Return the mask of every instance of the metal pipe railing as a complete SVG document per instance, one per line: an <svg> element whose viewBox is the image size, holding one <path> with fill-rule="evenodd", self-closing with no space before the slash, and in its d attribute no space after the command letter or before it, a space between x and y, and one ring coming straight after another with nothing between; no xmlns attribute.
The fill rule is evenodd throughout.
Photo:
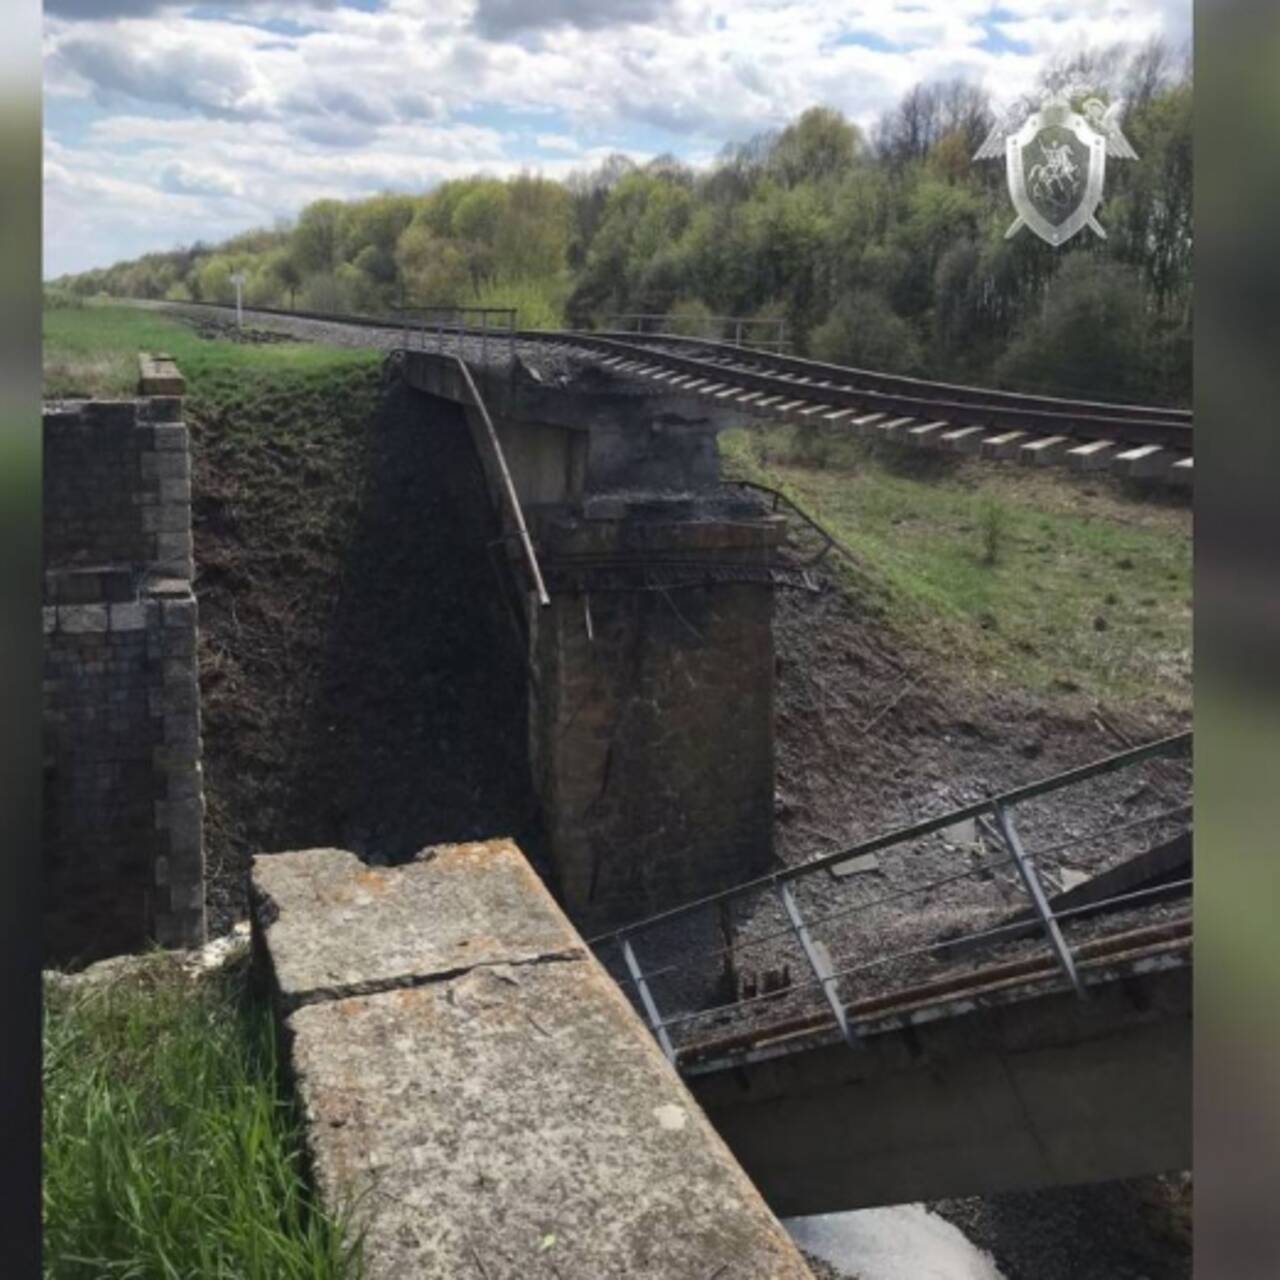
<svg viewBox="0 0 1280 1280"><path fill-rule="evenodd" d="M481 418L494 462L498 471L502 489L523 551L527 571L540 605L546 607L551 603L524 517L523 511L494 425L467 364L460 356L454 356L455 360L474 404Z"/></svg>
<svg viewBox="0 0 1280 1280"><path fill-rule="evenodd" d="M820 990L835 1024L851 1047L860 1043L837 991L840 979L895 960L906 960L977 942L1025 936L1029 921L1023 919L863 962L850 969L838 969L811 931L815 925L984 873L998 865L1014 866L1048 943L1048 956L1080 998L1086 998L1087 990L1060 922L1114 904L1142 901L1153 895L1167 895L1176 885L1165 884L1055 912L1043 888L1035 859L1040 853L1025 851L1010 811L1015 804L1190 746L1191 734L1186 732L1137 747L912 825L671 910L591 940L593 948L611 942L622 945L629 979L641 992L647 1019L669 1057L672 1053L671 1029L706 1017L730 1014L780 996L778 990L664 1018L651 988L653 980L691 971L706 961L732 957L740 951L794 933L813 976L811 980L785 988L789 994ZM805 918L791 888L798 878L858 855L910 841L971 818L1004 847L1007 856L984 861L926 884L908 886L868 902ZM657 969L642 971L636 962L631 940L702 907L724 908L735 899L766 888L778 896L787 919L786 926L743 941L704 950ZM1120 824L1118 831L1170 819L1189 810L1187 805ZM1087 833L1068 843L1095 842L1106 831Z"/></svg>
<svg viewBox="0 0 1280 1280"><path fill-rule="evenodd" d="M934 817L886 833L786 869L763 876L669 909L627 926L625 931L633 933L640 927L649 928L710 905L735 898L778 883L796 879L856 857L915 840L966 820L989 814L997 803L1008 806L1159 756L1172 755L1190 746L1193 733L1187 731L1157 740L1032 783L1023 785ZM589 939L588 945L594 946L609 942L620 930L614 930Z"/></svg>

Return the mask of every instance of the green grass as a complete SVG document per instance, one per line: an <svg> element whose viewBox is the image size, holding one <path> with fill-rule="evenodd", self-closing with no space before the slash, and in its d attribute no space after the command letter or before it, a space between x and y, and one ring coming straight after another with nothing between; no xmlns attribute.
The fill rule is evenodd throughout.
<svg viewBox="0 0 1280 1280"><path fill-rule="evenodd" d="M338 1223L317 1210L306 1186L296 1114L278 1092L273 1031L268 1011L248 995L242 968L194 980L170 963L159 960L143 973L87 990L46 989L44 1036L44 1276L49 1280L232 1278L239 1280L324 1280L358 1275L357 1250Z"/></svg>
<svg viewBox="0 0 1280 1280"><path fill-rule="evenodd" d="M727 473L776 485L825 523L858 556L864 575L856 585L863 598L907 641L931 652L961 678L983 686L1016 686L1041 694L1189 708L1191 549L1187 513L1102 491L1070 475L975 463L952 472L915 454L915 473L855 441L830 435L818 442L784 428L740 428L721 435Z"/></svg>
<svg viewBox="0 0 1280 1280"><path fill-rule="evenodd" d="M328 380L334 373L377 366L384 354L371 348L342 348L304 343L257 344L200 337L190 325L152 310L114 305L46 308L43 319L45 392L46 397L129 396L136 394L139 351L166 352L174 357L188 381L188 396L199 406L233 404L269 387L309 389Z"/></svg>

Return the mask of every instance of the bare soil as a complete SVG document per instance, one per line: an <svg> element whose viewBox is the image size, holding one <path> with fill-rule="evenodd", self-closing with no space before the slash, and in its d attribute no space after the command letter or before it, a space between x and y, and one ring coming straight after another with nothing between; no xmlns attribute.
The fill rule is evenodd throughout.
<svg viewBox="0 0 1280 1280"><path fill-rule="evenodd" d="M377 859L396 860L432 843L511 834L536 858L541 838L526 756L524 659L490 561L491 513L470 439L460 415L425 418L421 399L393 391L385 397L367 377L308 400L253 406L250 423L235 412L193 413L194 501L211 931L222 933L246 911L246 870L253 853L335 845Z"/></svg>

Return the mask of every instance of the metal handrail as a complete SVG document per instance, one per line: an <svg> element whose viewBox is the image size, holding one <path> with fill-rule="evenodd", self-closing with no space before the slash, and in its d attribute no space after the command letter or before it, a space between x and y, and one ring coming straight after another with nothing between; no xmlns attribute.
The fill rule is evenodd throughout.
<svg viewBox="0 0 1280 1280"><path fill-rule="evenodd" d="M493 423L466 362L459 356L453 356L484 425L489 444L499 471L502 487L515 524L524 555L527 570L541 606L546 607L551 603L524 517L522 508Z"/></svg>
<svg viewBox="0 0 1280 1280"><path fill-rule="evenodd" d="M1038 781L1013 788L938 816L892 830L859 843L685 903L626 926L589 939L587 944L593 947L609 942L622 932L632 934L713 904L722 903L772 885L796 879L853 858L917 839L969 819L987 815L998 804L1006 807L1151 758L1175 754L1192 744L1191 730L1132 748Z"/></svg>
<svg viewBox="0 0 1280 1280"><path fill-rule="evenodd" d="M952 948L961 943L1015 936L1026 932L1029 920L1021 919L957 938L950 938L854 965L852 969L839 969L811 934L812 927L837 916L877 905L876 901L806 919L793 893L792 881L850 858L916 839L967 819L977 819L984 830L1002 844L1008 856L998 861L1014 866L1035 910L1031 919L1043 928L1050 958L1082 1001L1089 994L1060 923L1069 917L1100 909L1099 902L1055 912L1042 884L1034 856L1024 850L1010 810L1017 803L1190 746L1190 732L1152 742L1008 791L943 815L878 836L854 846L765 876L634 923L589 941L592 947L611 942L621 947L630 979L643 999L647 1021L669 1058L680 1057L670 1038L671 1029L707 1017L732 1013L778 995L772 992L663 1017L650 985L655 978L691 968L697 963L735 953L735 944L705 950L654 970L642 969L632 943L653 928L699 908L717 906L766 887L780 896L789 926L740 943L745 949L793 931L812 972L812 980L788 987L789 993L820 990L832 1017L850 1047L860 1046L859 1032L848 1018L836 986L841 978L896 959L908 959ZM932 884L905 887L888 898L918 893L991 869L992 860L984 861ZM1168 884L1113 897L1111 903L1137 902L1155 893L1168 894ZM1169 811L1155 816L1167 820Z"/></svg>

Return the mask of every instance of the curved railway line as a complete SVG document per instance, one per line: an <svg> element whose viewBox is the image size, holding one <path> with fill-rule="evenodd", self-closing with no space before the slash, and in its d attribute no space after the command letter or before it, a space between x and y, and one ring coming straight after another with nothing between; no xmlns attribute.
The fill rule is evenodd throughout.
<svg viewBox="0 0 1280 1280"><path fill-rule="evenodd" d="M1193 479L1191 411L1167 407L1095 402L944 383L840 366L713 341L676 335L513 329L498 330L422 324L394 316L383 318L255 306L255 313L404 333L405 345L426 348L458 337L487 342L537 345L555 351L592 352L612 374L650 381L669 391L713 399L747 415L815 429L834 429L909 446L1034 465L1053 465L1187 488ZM182 303L226 312L232 304Z"/></svg>

